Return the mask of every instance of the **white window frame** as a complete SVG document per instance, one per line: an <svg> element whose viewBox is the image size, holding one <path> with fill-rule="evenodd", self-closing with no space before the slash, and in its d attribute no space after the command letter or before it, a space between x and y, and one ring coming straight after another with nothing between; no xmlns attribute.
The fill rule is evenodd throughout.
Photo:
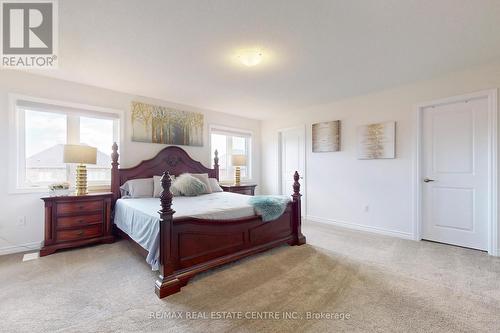
<svg viewBox="0 0 500 333"><path fill-rule="evenodd" d="M89 105L48 99L16 94L8 94L9 106L9 157L8 161L9 179L9 193L13 194L20 193L44 193L48 191L47 187L42 186L32 187L26 186L24 182L21 182L25 166L24 141L24 128L20 125L25 123L22 118L25 114L18 112L18 105L21 103L30 103L51 106L62 111L56 111L46 110L55 113L59 112L66 114L68 118L68 124L67 143L73 143L78 144L79 138L73 138L70 133L75 133L68 129L79 125L79 116L88 117L116 119L117 124L114 135L120 142L124 142L125 112L121 110ZM89 185L89 191L110 190L110 183L95 183ZM119 157L123 159L123 154ZM68 181L72 181L68 176Z"/></svg>
<svg viewBox="0 0 500 333"><path fill-rule="evenodd" d="M213 132L218 132L221 134L228 136L227 143L226 143L228 151L232 151L232 143L229 139L229 135L237 136L240 135L246 137L248 137L246 149L248 153L247 168L247 177L241 177L241 180L247 182L253 182L253 132L249 130L218 125L213 124L209 126L209 145L210 155L209 159L211 159L212 153L212 142L211 140ZM234 183L234 173L233 166L229 166L228 170L230 171L231 177L227 179L220 179L220 183Z"/></svg>

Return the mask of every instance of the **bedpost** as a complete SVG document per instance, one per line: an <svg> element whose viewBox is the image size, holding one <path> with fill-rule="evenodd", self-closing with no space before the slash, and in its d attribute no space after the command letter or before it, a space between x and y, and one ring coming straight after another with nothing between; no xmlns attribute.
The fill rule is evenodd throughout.
<svg viewBox="0 0 500 333"><path fill-rule="evenodd" d="M176 246L173 235L173 215L175 212L172 208L172 203L173 195L170 190L171 183L172 183L169 172L165 171L161 179L161 182L163 190L160 196L161 208L159 212L160 218L160 261L159 276L155 284L155 291L158 297L162 298L180 291L180 288L188 282L183 283L173 274L175 270L176 260L173 250Z"/></svg>
<svg viewBox="0 0 500 333"><path fill-rule="evenodd" d="M217 148L214 152L214 164L213 166L215 170L215 175L218 182L219 180L219 163L218 165L219 160Z"/></svg>
<svg viewBox="0 0 500 333"><path fill-rule="evenodd" d="M112 146L112 152L111 156L112 160L111 179L111 191L113 194L113 199L112 203L114 207L114 205L116 201L120 196L120 188L119 171L119 167L118 158L119 160L118 146L116 142L114 142Z"/></svg>
<svg viewBox="0 0 500 333"><path fill-rule="evenodd" d="M301 229L301 202L300 185L299 180L300 176L296 170L293 177L294 178L293 191L292 199L293 203L293 215L294 235L295 239L293 245L302 245L306 243L306 237L302 234Z"/></svg>

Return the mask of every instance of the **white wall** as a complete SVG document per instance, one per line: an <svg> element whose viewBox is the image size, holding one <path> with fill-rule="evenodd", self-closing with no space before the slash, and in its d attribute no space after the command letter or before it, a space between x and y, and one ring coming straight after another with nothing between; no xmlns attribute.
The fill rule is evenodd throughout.
<svg viewBox="0 0 500 333"><path fill-rule="evenodd" d="M133 166L142 160L151 158L166 145L131 142L130 103L133 100L148 102L168 106L175 106L184 110L200 112L205 115L204 147L183 147L195 160L199 160L207 166L211 166L210 155L210 150L208 146L208 126L213 124L249 130L254 133L253 152L253 177L255 182L260 183L260 121L217 112L167 102L108 90L14 71L0 71L0 254L22 250L24 246L31 248L37 248L43 239L43 202L39 199L43 194L8 194L8 164L8 146L12 144L8 137L8 93L15 93L35 97L123 110L126 112L125 141L121 143L120 149L122 154L121 165L125 167ZM18 218L26 216L26 226L19 226L17 222Z"/></svg>
<svg viewBox="0 0 500 333"><path fill-rule="evenodd" d="M306 157L307 216L312 219L328 222L339 223L358 228L386 233L398 236L412 238L412 192L411 188L414 146L414 127L415 105L432 100L483 90L500 87L500 61L493 64L423 82L406 85L393 89L300 110L291 111L287 118L262 121L262 137L263 165L262 169L263 193L275 193L279 192L277 172L277 129L306 124L307 130ZM397 121L397 160L356 160L356 126L390 120ZM342 121L342 151L331 153L312 153L311 140L311 123L338 119ZM369 205L369 210L365 212L364 207Z"/></svg>

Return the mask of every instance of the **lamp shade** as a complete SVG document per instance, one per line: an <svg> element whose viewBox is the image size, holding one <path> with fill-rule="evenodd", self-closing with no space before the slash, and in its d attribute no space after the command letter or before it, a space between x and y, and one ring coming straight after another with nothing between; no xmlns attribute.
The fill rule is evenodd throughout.
<svg viewBox="0 0 500 333"><path fill-rule="evenodd" d="M232 155L232 165L235 166L245 166L246 164L246 155Z"/></svg>
<svg viewBox="0 0 500 333"><path fill-rule="evenodd" d="M97 156L97 148L88 146L80 145L65 145L64 148L63 159L64 163L71 163L92 164L96 164Z"/></svg>

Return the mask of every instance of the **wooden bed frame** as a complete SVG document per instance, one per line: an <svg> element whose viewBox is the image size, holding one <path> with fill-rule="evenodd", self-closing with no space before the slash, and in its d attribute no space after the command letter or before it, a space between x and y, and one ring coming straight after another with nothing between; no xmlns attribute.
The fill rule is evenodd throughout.
<svg viewBox="0 0 500 333"><path fill-rule="evenodd" d="M169 175L179 175L183 173L208 173L209 177L219 179L219 170L217 152L215 156L213 169L206 168L199 162L192 159L181 147L169 146L160 151L154 158L144 161L132 168L120 169L118 161L118 147L116 142L113 146L112 161L112 176L113 208L116 201L121 196L120 186L130 179L147 178L163 174L162 180L161 209L158 213L160 217L160 265L159 276L155 284L155 291L160 299L178 292L187 284L190 278L201 272L284 244L299 245L305 244L306 239L301 232L301 200L299 176L295 171L292 200L281 217L265 224L259 216L228 220L209 220L185 217L175 218L175 212L172 208L173 195L170 191L171 181Z"/></svg>

